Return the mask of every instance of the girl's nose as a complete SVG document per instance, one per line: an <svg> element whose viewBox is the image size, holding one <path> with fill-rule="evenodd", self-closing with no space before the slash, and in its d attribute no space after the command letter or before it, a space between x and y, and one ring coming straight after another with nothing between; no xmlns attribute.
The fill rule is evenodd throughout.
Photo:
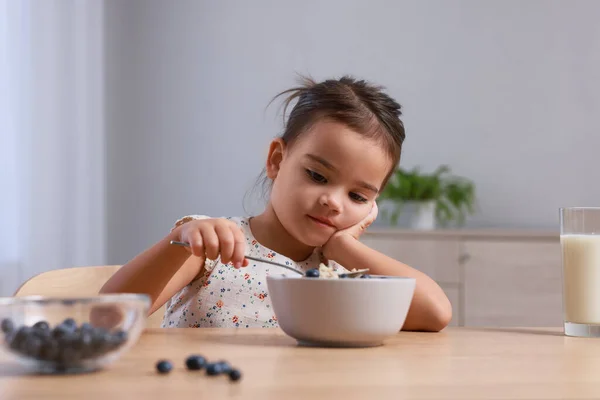
<svg viewBox="0 0 600 400"><path fill-rule="evenodd" d="M328 208L333 212L337 214L341 212L342 207L340 198L338 193L328 192L321 195L320 200L320 204Z"/></svg>

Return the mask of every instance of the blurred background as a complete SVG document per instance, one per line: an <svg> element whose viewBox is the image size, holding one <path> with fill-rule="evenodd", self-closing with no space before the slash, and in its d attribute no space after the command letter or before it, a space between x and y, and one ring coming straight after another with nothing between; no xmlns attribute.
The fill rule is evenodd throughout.
<svg viewBox="0 0 600 400"><path fill-rule="evenodd" d="M597 156L600 143L598 120L600 105L600 1L386 1L382 0L272 1L154 1L0 0L0 295L11 295L21 282L42 271L73 266L123 263L164 236L178 217L191 213L218 216L241 215L260 212L261 200L250 191L262 169L269 141L281 132L282 123L277 104L266 108L273 95L296 84L297 73L310 75L319 80L349 74L383 85L403 106L407 134L401 165L432 171L443 164L474 183L477 195L476 212L468 217L463 229L558 231L558 207L572 205L598 205Z"/></svg>

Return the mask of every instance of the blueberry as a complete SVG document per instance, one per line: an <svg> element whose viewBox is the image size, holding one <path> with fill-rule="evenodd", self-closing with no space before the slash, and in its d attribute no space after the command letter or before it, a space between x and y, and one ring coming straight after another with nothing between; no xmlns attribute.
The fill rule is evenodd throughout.
<svg viewBox="0 0 600 400"><path fill-rule="evenodd" d="M89 323L87 322L85 323L84 323L79 327L79 331L82 332L88 332L93 333L95 328Z"/></svg>
<svg viewBox="0 0 600 400"><path fill-rule="evenodd" d="M80 354L75 348L71 347L66 347L60 346L59 353L57 357L57 359L61 364L66 365L74 363L80 359Z"/></svg>
<svg viewBox="0 0 600 400"><path fill-rule="evenodd" d="M97 348L93 347L91 340L91 339L89 345L87 342L87 338L91 338L92 337L90 336L85 337L83 335L80 339L80 345L78 346L80 350L82 359L85 359L93 357L100 356L104 354L104 352L99 352ZM89 334L84 334L87 335Z"/></svg>
<svg viewBox="0 0 600 400"><path fill-rule="evenodd" d="M345 273L341 273L343 274L339 274L338 277L342 279L344 278L348 278L348 275Z"/></svg>
<svg viewBox="0 0 600 400"><path fill-rule="evenodd" d="M223 373L223 365L219 363L211 363L206 365L206 374L210 376L215 376L220 374Z"/></svg>
<svg viewBox="0 0 600 400"><path fill-rule="evenodd" d="M220 366L221 372L222 373L228 374L232 369L230 365L225 361L220 361L215 364L218 364Z"/></svg>
<svg viewBox="0 0 600 400"><path fill-rule="evenodd" d="M77 325L76 321L72 318L67 318L60 324L67 327L74 331L77 327Z"/></svg>
<svg viewBox="0 0 600 400"><path fill-rule="evenodd" d="M100 338L101 342L99 347L105 351L111 351L116 349L120 347L127 341L128 337L127 333L124 331L119 331L113 334L108 333L101 335Z"/></svg>
<svg viewBox="0 0 600 400"><path fill-rule="evenodd" d="M237 381L241 379L242 375L240 371L236 369L231 369L229 373L229 377L231 381Z"/></svg>
<svg viewBox="0 0 600 400"><path fill-rule="evenodd" d="M186 360L186 367L190 370L201 370L207 363L206 359L204 357L197 355L190 355Z"/></svg>
<svg viewBox="0 0 600 400"><path fill-rule="evenodd" d="M97 329L92 335L92 342L90 347L92 348L95 354L103 354L111 349L112 345L111 337L109 333L103 330Z"/></svg>
<svg viewBox="0 0 600 400"><path fill-rule="evenodd" d="M92 332L93 337L97 340L100 341L105 341L110 335L110 334L107 329L101 328L94 328L94 330Z"/></svg>
<svg viewBox="0 0 600 400"><path fill-rule="evenodd" d="M16 332L14 331L13 332L7 333L6 332L4 339L6 344L9 348L14 349L15 347L13 344L14 340L16 336Z"/></svg>
<svg viewBox="0 0 600 400"><path fill-rule="evenodd" d="M126 331L120 330L113 334L113 338L117 344L118 343L120 345L125 343L128 339L128 334Z"/></svg>
<svg viewBox="0 0 600 400"><path fill-rule="evenodd" d="M60 351L59 357L63 362L68 363L75 359L78 353L82 353L81 345L79 340L79 336L74 333L70 333L56 340L58 344Z"/></svg>
<svg viewBox="0 0 600 400"><path fill-rule="evenodd" d="M68 326L60 324L55 327L51 332L51 336L56 339L58 339L70 333L71 333L71 330Z"/></svg>
<svg viewBox="0 0 600 400"><path fill-rule="evenodd" d="M33 328L31 335L43 340L49 339L51 338L51 334L52 332L48 329L49 330L45 330Z"/></svg>
<svg viewBox="0 0 600 400"><path fill-rule="evenodd" d="M91 332L83 331L85 332L81 332L78 336L78 347L87 349L92 347L93 340L93 336Z"/></svg>
<svg viewBox="0 0 600 400"><path fill-rule="evenodd" d="M3 319L0 325L2 332L6 334L11 333L15 328L14 324L11 319L5 318L7 319Z"/></svg>
<svg viewBox="0 0 600 400"><path fill-rule="evenodd" d="M172 369L173 368L172 363L166 360L161 360L156 364L156 368L158 372L162 374L166 374L170 372Z"/></svg>
<svg viewBox="0 0 600 400"><path fill-rule="evenodd" d="M29 327L24 326L20 328L19 328L16 333L12 339L11 344L11 348L16 349L22 348L21 347L21 346L31 334L33 330Z"/></svg>
<svg viewBox="0 0 600 400"><path fill-rule="evenodd" d="M314 268L306 271L305 276L309 278L319 278L320 274L318 269Z"/></svg>
<svg viewBox="0 0 600 400"><path fill-rule="evenodd" d="M27 355L31 357L37 358L40 354L42 347L42 340L32 335L29 335L25 340L21 347L22 352Z"/></svg>
<svg viewBox="0 0 600 400"><path fill-rule="evenodd" d="M370 279L371 277L370 275L366 274L362 275L359 277L362 279Z"/></svg>
<svg viewBox="0 0 600 400"><path fill-rule="evenodd" d="M39 357L43 360L48 361L52 361L56 360L60 350L58 344L55 340L49 340L43 344L40 353Z"/></svg>
<svg viewBox="0 0 600 400"><path fill-rule="evenodd" d="M44 321L38 321L33 325L33 329L41 331L49 331L50 329L48 322Z"/></svg>
<svg viewBox="0 0 600 400"><path fill-rule="evenodd" d="M69 322L69 320L65 320L65 321L58 325L54 327L54 328L51 333L51 336L58 339L66 335L71 334L75 332L77 327L74 321L75 320L70 320L74 322Z"/></svg>
<svg viewBox="0 0 600 400"><path fill-rule="evenodd" d="M5 339L6 342L10 349L15 350L19 350L20 344L19 340L17 338L17 332L13 331L12 333L6 334Z"/></svg>

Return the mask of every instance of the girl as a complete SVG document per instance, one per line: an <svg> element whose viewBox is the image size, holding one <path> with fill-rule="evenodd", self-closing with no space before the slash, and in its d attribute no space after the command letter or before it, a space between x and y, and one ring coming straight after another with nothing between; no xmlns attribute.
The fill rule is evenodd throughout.
<svg viewBox="0 0 600 400"><path fill-rule="evenodd" d="M265 277L272 271L285 274L283 269L247 260L245 255L271 259L303 271L318 267L322 261L338 271L358 269L368 265L372 274L416 277L416 290L403 330L439 331L449 324L452 312L449 301L439 286L426 275L361 243L357 238L377 217L376 199L399 161L405 134L401 119L401 106L379 87L350 77L317 83L305 78L303 85L280 93L287 96L283 115L292 101L297 100L288 118L283 135L270 142L265 172L271 187L269 200L262 214L248 218L211 218L204 216L188 216L180 219L166 237L122 267L101 289L101 293L127 292L148 294L152 300L151 313L167 303L162 327L276 327L277 323L268 296ZM170 245L170 240L189 242L191 249Z"/></svg>

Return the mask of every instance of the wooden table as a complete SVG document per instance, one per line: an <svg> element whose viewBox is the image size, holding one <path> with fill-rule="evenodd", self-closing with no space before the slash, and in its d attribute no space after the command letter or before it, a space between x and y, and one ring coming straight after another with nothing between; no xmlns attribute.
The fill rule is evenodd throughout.
<svg viewBox="0 0 600 400"><path fill-rule="evenodd" d="M600 398L600 340L565 337L559 329L478 329L452 328L439 333L400 333L381 347L366 349L333 349L298 347L294 341L276 329L245 329L231 330L209 329L155 329L146 331L132 350L107 370L91 374L71 376L29 376L0 358L0 400L37 398L64 399L150 399L170 400L188 398L202 399L241 398L268 400L299 399L398 399L403 398L426 399L517 399ZM241 369L245 375L239 383L230 383L226 377L208 377L202 372L186 371L183 360L192 353L199 353L213 360L224 359ZM155 361L164 358L171 359L175 366L170 375L162 376L155 373Z"/></svg>

